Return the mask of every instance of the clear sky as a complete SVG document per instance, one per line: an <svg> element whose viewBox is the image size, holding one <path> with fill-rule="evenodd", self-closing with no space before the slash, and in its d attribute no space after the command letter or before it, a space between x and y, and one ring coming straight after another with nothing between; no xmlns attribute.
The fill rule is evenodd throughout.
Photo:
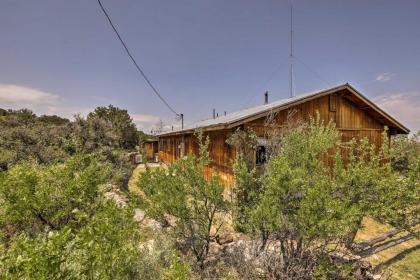
<svg viewBox="0 0 420 280"><path fill-rule="evenodd" d="M220 114L263 103L263 91L269 90L271 100L288 97L289 21L289 0L101 0L138 62L161 93L176 110L185 114L186 123L210 117L214 107ZM0 107L7 108L27 107L40 114L56 114L69 117L77 113L85 114L97 106L111 104L127 109L141 128L148 130L161 119L167 125L176 124L173 114L164 106L138 74L118 41L95 0L0 0ZM360 0L336 1L294 0L295 48L295 85L297 94L348 82L412 130L420 130L420 0Z"/></svg>

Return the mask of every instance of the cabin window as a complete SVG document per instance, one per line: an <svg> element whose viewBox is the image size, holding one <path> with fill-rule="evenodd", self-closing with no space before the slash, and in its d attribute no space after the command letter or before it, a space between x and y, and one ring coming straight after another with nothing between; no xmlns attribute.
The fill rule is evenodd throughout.
<svg viewBox="0 0 420 280"><path fill-rule="evenodd" d="M256 165L261 165L265 164L267 159L266 154L266 147L261 145L256 147Z"/></svg>

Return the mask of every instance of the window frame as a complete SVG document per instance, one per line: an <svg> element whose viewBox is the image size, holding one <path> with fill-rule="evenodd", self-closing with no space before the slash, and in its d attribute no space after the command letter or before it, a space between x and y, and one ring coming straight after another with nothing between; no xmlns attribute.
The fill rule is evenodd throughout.
<svg viewBox="0 0 420 280"><path fill-rule="evenodd" d="M257 144L255 151L255 162L256 166L261 166L266 164L267 162L267 149L266 145ZM259 149L260 149L263 148L263 158L260 157L261 153L259 153Z"/></svg>

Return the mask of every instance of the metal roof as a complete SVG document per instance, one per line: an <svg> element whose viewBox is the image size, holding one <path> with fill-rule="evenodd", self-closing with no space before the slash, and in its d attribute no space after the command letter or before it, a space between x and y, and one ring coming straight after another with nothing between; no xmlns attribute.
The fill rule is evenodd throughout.
<svg viewBox="0 0 420 280"><path fill-rule="evenodd" d="M207 128L215 126L224 125L229 125L250 117L264 113L276 108L285 106L290 105L303 100L310 99L335 92L344 89L351 89L367 100L367 99L348 84L343 84L329 88L303 94L297 96L274 101L270 103L253 107L248 108L235 112L230 113L225 115L207 119L199 121L186 125L184 125L184 129L180 129L171 131L161 132L158 136L173 134L178 134L184 132L191 131L200 128ZM391 117L381 110L385 114L392 119Z"/></svg>

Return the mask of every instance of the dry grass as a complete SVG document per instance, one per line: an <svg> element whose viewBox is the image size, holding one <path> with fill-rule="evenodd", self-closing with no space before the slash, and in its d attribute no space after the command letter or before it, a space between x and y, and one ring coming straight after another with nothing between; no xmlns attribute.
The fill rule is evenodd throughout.
<svg viewBox="0 0 420 280"><path fill-rule="evenodd" d="M391 279L400 280L404 279L411 280L420 279L420 240L416 239L413 239L373 255L366 259L368 261L374 266L379 266L383 269L387 269L391 271L392 275ZM360 231L356 237L357 240L367 240L387 231L391 229L389 226L381 224L371 219L368 218L363 221L364 228Z"/></svg>
<svg viewBox="0 0 420 280"><path fill-rule="evenodd" d="M143 196L143 194L139 187L138 187L137 183L141 174L142 173L146 170L146 166L145 164L139 164L133 171L132 175L128 183L128 188L129 192L130 192ZM150 163L146 165L150 168L156 168L162 165L155 163Z"/></svg>
<svg viewBox="0 0 420 280"><path fill-rule="evenodd" d="M138 194L141 192L137 184L140 174L144 172L145 170L145 165L143 164L139 164L133 171L131 178L129 180L128 184L128 188L129 192L135 193Z"/></svg>

